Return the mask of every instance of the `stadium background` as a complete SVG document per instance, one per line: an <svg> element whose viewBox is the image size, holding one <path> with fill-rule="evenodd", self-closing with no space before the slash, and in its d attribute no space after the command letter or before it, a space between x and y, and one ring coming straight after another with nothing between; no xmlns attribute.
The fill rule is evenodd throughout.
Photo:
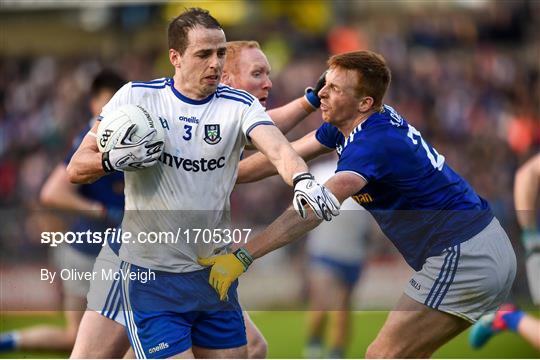
<svg viewBox="0 0 540 360"><path fill-rule="evenodd" d="M71 139L90 118L86 103L89 80L102 67L117 69L129 80L148 80L172 74L166 51L166 23L185 7L200 6L208 9L223 24L228 40L258 40L270 60L273 85L267 108L277 107L301 95L305 87L314 83L325 66L328 55L355 49L370 49L384 54L394 75L386 101L400 111L446 159L488 201L512 238L520 263L512 298L527 308L529 301L512 198L513 175L518 165L540 149L539 23L540 1L494 1L292 1L154 2L145 4L115 1L1 1L0 17L0 229L0 331L36 321L60 321L58 316L44 315L37 311L58 307L60 289L41 283L36 270L46 265L50 249L38 243L43 224L57 224L55 217L38 206L39 187L69 148ZM270 340L270 356L298 357L303 344L303 312L298 312L305 304L304 242L298 242L261 260L242 281L241 294L254 319ZM380 235L369 240L367 270L355 294L354 308L358 310L350 355L359 357L384 320L385 313L397 299L410 272L390 243ZM233 196L233 215L240 223L264 226L286 208L293 192L276 177L260 183L240 186ZM463 335L437 354L449 357L532 357L539 356L510 333L481 352L470 352ZM289 134L291 141L317 127L322 118L315 112ZM22 313L5 312L10 309L27 310Z"/></svg>

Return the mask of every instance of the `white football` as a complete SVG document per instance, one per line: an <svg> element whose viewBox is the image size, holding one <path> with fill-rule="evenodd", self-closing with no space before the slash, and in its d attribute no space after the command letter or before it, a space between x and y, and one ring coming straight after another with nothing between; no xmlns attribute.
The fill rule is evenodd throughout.
<svg viewBox="0 0 540 360"><path fill-rule="evenodd" d="M164 130L158 117L152 114L141 105L128 105L124 105L112 111L104 116L99 123L97 131L97 145L100 152L106 152L110 150L115 146L123 132L126 128L133 124L137 125L136 131L132 135L130 141L137 142L152 129L156 129L157 133L151 142L164 140Z"/></svg>

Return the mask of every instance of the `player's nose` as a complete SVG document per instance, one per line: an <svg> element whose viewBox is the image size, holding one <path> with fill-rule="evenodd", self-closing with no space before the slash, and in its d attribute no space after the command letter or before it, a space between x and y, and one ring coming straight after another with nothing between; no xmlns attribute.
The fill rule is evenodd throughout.
<svg viewBox="0 0 540 360"><path fill-rule="evenodd" d="M263 89L270 91L272 88L273 84L269 77L267 75L263 84Z"/></svg>
<svg viewBox="0 0 540 360"><path fill-rule="evenodd" d="M322 87L320 91L319 89L318 97L322 99L323 98L327 98L328 96L328 85L326 85Z"/></svg>
<svg viewBox="0 0 540 360"><path fill-rule="evenodd" d="M209 61L209 67L211 68L218 69L222 69L223 67L223 62L222 58L219 57L217 53L214 53L211 57Z"/></svg>

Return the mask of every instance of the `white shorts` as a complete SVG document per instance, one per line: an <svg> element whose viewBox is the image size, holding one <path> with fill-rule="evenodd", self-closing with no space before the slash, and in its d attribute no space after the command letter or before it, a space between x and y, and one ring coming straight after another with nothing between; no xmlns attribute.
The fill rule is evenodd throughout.
<svg viewBox="0 0 540 360"><path fill-rule="evenodd" d="M55 249L53 256L54 262L59 272L63 270L69 270L76 271L79 273L90 273L92 269L95 260L95 256L86 254L77 250L70 245L66 244L63 244ZM85 279L73 279L71 278L66 280L62 280L63 291L67 295L84 298L88 292L90 285L90 281Z"/></svg>
<svg viewBox="0 0 540 360"><path fill-rule="evenodd" d="M405 289L405 293L411 298L432 308L461 317L471 322L475 322L485 313L493 312L505 301L509 294L516 274L516 261L515 254L509 239L495 217L488 226L478 234L467 241L444 250L442 254L428 258L420 271L416 272L410 280Z"/></svg>
<svg viewBox="0 0 540 360"><path fill-rule="evenodd" d="M535 305L540 306L540 253L537 252L529 255L526 261L526 267L529 287L532 299Z"/></svg>
<svg viewBox="0 0 540 360"><path fill-rule="evenodd" d="M122 304L121 284L122 278L118 277L116 281L110 276L120 270L121 261L107 244L102 249L95 262L93 270L95 275L94 279L90 283L90 289L87 296L88 305L88 309L93 310L110 319L115 321L123 326L126 326Z"/></svg>

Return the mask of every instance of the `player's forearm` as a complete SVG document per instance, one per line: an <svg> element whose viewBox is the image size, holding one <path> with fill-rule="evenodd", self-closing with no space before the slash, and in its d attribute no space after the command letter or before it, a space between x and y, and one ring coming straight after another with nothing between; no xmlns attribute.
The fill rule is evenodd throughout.
<svg viewBox="0 0 540 360"><path fill-rule="evenodd" d="M239 164L239 169L237 183L247 183L257 181L273 175L278 174L276 167L271 163L265 155L261 153L257 153L243 160ZM324 147L315 139L315 131L313 131L300 139L290 144L294 151L306 161L309 161L318 156L333 150Z"/></svg>
<svg viewBox="0 0 540 360"><path fill-rule="evenodd" d="M308 115L316 109L311 106L303 96L283 106L267 111L267 114L271 117L275 124L282 133L286 134Z"/></svg>
<svg viewBox="0 0 540 360"><path fill-rule="evenodd" d="M77 184L91 183L94 182L106 174L103 169L102 160L102 155L98 150L97 152L90 149L85 149L81 150L78 150L73 156L67 167L68 177L71 182Z"/></svg>
<svg viewBox="0 0 540 360"><path fill-rule="evenodd" d="M279 130L274 126L257 126L252 132L251 136L253 144L267 157L270 162L276 169L286 183L292 186L293 184L292 178L294 174L298 173L307 172L308 168L305 162L293 149L291 145Z"/></svg>
<svg viewBox="0 0 540 360"><path fill-rule="evenodd" d="M45 185L40 195L41 204L51 207L68 210L96 212L95 216L100 216L103 209L102 205L97 202L91 201L79 195L71 189L75 186L68 183L66 187L50 186Z"/></svg>
<svg viewBox="0 0 540 360"><path fill-rule="evenodd" d="M293 186L293 178L295 174L303 173L309 171L308 167L304 160L293 150L291 146L288 143L281 146L278 152L279 155L277 159L275 158L270 158L271 162L276 168L279 174L288 185Z"/></svg>
<svg viewBox="0 0 540 360"><path fill-rule="evenodd" d="M250 156L243 160L239 164L238 176L236 182L237 183L248 183L257 181L265 178L270 176L278 174L277 170L268 159L265 155L259 152Z"/></svg>
<svg viewBox="0 0 540 360"><path fill-rule="evenodd" d="M41 197L41 201L44 205L60 209L79 211L88 211L92 216L99 217L103 216L103 206L99 202L91 201L77 194L70 191L61 191L63 192L51 193L42 193Z"/></svg>
<svg viewBox="0 0 540 360"><path fill-rule="evenodd" d="M268 227L261 233L248 242L244 247L254 259L261 257L270 252L286 245L298 239L311 230L320 224L322 220L318 219L313 212L309 211L309 216L305 221L297 215L291 206Z"/></svg>
<svg viewBox="0 0 540 360"><path fill-rule="evenodd" d="M517 218L520 225L523 229L536 229L535 209L536 201L538 193L539 181L540 176L538 166L539 168L540 158L538 155L522 166L518 171L515 178L514 191L515 208L517 212Z"/></svg>

